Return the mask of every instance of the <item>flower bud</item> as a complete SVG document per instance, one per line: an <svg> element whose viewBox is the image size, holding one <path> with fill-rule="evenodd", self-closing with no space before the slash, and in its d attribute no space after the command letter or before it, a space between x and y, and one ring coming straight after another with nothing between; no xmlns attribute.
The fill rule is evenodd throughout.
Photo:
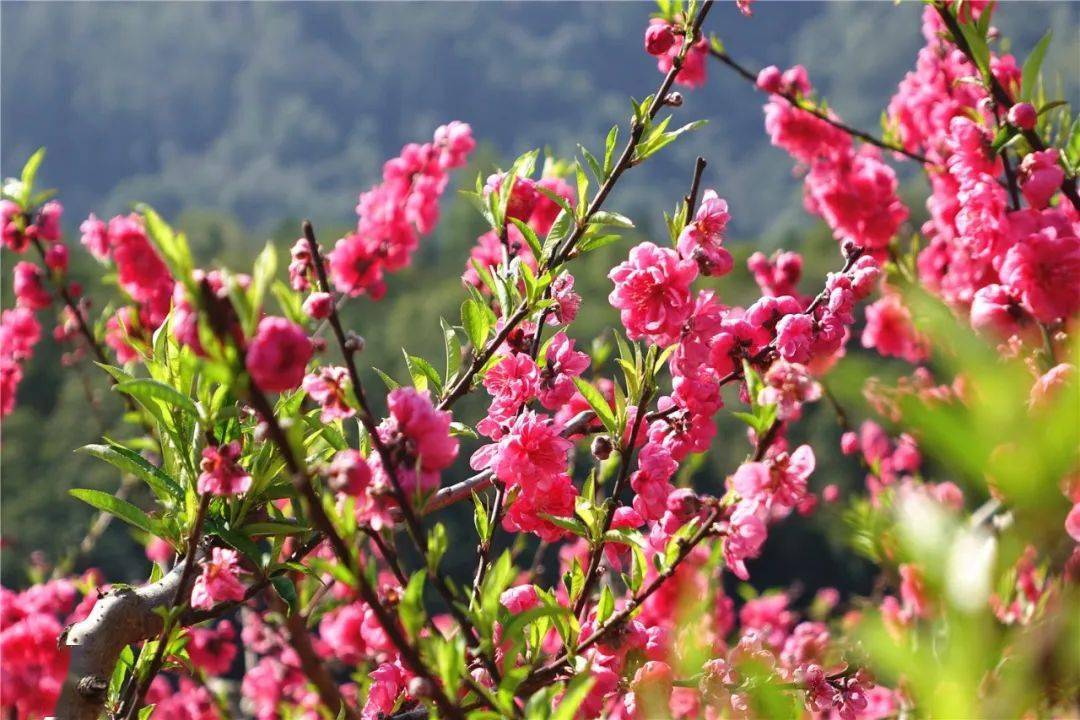
<svg viewBox="0 0 1080 720"><path fill-rule="evenodd" d="M782 74L777 66L771 65L761 70L758 74L756 82L757 87L762 90L769 93L780 93L782 89Z"/></svg>
<svg viewBox="0 0 1080 720"><path fill-rule="evenodd" d="M675 42L675 37L670 24L661 20L658 20L651 23L646 30L644 41L645 50L651 55L657 56L666 53L672 46Z"/></svg>
<svg viewBox="0 0 1080 720"><path fill-rule="evenodd" d="M593 456L597 459L602 461L610 457L613 447L610 439L605 435L600 435L593 439L590 450Z"/></svg>
<svg viewBox="0 0 1080 720"><path fill-rule="evenodd" d="M432 682L426 678L414 677L408 682L408 694L412 697L418 699L432 697L435 688Z"/></svg>
<svg viewBox="0 0 1080 720"><path fill-rule="evenodd" d="M682 94L676 91L674 91L667 94L664 99L665 104L672 107L681 107L683 104L683 98Z"/></svg>
<svg viewBox="0 0 1080 720"><path fill-rule="evenodd" d="M314 292L303 302L303 309L305 313L314 319L320 320L329 317L332 312L334 303L333 297L330 293L320 292Z"/></svg>
<svg viewBox="0 0 1080 720"><path fill-rule="evenodd" d="M1029 103L1018 103L1010 108L1007 117L1008 122L1015 127L1024 130L1031 130L1035 128L1037 120L1037 110Z"/></svg>

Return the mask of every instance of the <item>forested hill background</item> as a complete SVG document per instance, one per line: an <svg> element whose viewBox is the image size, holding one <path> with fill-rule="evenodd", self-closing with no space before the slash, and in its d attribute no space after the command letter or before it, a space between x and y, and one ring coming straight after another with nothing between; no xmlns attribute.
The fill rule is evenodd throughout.
<svg viewBox="0 0 1080 720"><path fill-rule="evenodd" d="M534 146L570 155L578 142L597 149L611 124L626 122L631 95L641 98L660 83L654 60L642 51L642 34L652 7L646 3L5 3L0 4L0 172L13 176L37 146L49 147L40 181L60 190L69 238L90 210L105 218L144 200L188 232L201 262L222 261L236 269L249 268L253 252L271 237L283 252L297 235L297 219L311 216L328 243L352 221L357 194L378 179L382 162L407 142L428 140L435 126L455 118L469 122L483 145L462 183ZM808 252L807 291L836 260L831 240L801 209L800 186L786 154L769 146L762 127L762 97L727 69L713 63L707 87L688 93L675 121L707 118L710 122L628 176L610 201L647 235L686 189L694 156L703 155L711 162L704 181L731 202L733 239L743 259L752 246L802 248ZM20 408L3 423L1 532L5 540L3 582L20 579L27 551L40 547L51 561L83 536L91 513L65 494L70 487L116 488L118 479L109 467L71 450L115 431L119 406L92 365L85 376L59 370L59 348L43 340L20 391ZM708 20L733 56L749 66L805 64L817 89L847 122L877 131L879 114L921 45L919 2L816 3L757 2L750 20L724 2ZM410 271L397 278L380 308L353 307L355 325L368 339L366 362L401 374L401 346L432 357L440 347L434 311L455 318L460 299L458 277L480 222L452 191L444 200L444 220ZM1007 2L995 18L1022 59L1047 27L1060 29L1044 68L1064 78L1066 97L1076 98L1079 5ZM615 320L605 299L609 286L603 272L626 252L626 244L612 246L575 272L588 302L578 334L589 339ZM136 578L144 572L127 530L113 527L89 560L104 567L113 579ZM740 429L725 428L709 463L721 479L743 451ZM856 469L829 458L819 461L820 473L860 480ZM814 412L806 433L835 433L832 417ZM735 302L748 288L733 276L723 287L725 300ZM92 277L85 253L75 252L75 274ZM98 399L98 414L86 410L86 386ZM10 306L9 273L4 272L4 306ZM823 568L830 557L802 559Z"/></svg>

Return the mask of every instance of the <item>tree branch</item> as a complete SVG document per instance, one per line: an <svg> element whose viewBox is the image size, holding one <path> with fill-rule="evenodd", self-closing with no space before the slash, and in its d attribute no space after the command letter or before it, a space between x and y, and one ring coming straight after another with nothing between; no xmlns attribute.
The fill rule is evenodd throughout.
<svg viewBox="0 0 1080 720"><path fill-rule="evenodd" d="M901 146L889 143L866 132L848 125L832 117L825 112L815 107L808 107L801 103L798 97L791 93L769 93L785 99L791 105L818 118L836 128L865 142L885 150L898 153L924 165L933 164L931 160L923 155L909 151ZM753 85L756 89L761 90L757 84L757 74L737 62L724 51L710 47L710 55L734 71L741 77Z"/></svg>

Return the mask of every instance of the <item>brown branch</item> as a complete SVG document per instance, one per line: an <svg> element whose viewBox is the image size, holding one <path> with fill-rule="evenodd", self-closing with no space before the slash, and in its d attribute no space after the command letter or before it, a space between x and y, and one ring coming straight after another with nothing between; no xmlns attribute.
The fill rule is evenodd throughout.
<svg viewBox="0 0 1080 720"><path fill-rule="evenodd" d="M349 341L344 331L336 306L332 306L329 321L347 368L359 408L358 417L367 432L387 474L391 481L391 488L405 522L408 532L424 562L428 576L450 611L462 628L469 645L475 649L484 661L489 672L496 681L501 677L493 658L480 651L480 633L458 606L456 597L447 582L427 560L427 547L426 536L421 523L398 476L397 463L392 453L379 435L376 420L367 399L355 360L356 344ZM303 224L303 232L309 247L321 290L327 293L331 291L325 267L311 221L305 220Z"/></svg>
<svg viewBox="0 0 1080 720"><path fill-rule="evenodd" d="M592 549L581 593L575 604L574 613L580 617L587 606L590 593L598 579L605 548L607 543L606 535L612 524L623 486L629 476L637 438L645 417L644 409L650 400L650 391L644 387L639 396L635 417L626 446L621 449L620 470L613 486L597 543Z"/></svg>
<svg viewBox="0 0 1080 720"><path fill-rule="evenodd" d="M296 653L303 673L316 689L321 703L337 716L353 720L357 720L360 716L343 698L337 684L314 648L307 626L307 617L301 612L290 612L283 602L277 600L278 609L286 616L285 624L290 645Z"/></svg>
<svg viewBox="0 0 1080 720"><path fill-rule="evenodd" d="M210 493L204 493L201 497L193 524L188 538L181 576L169 608L169 618L164 624L150 665L143 677L136 682L136 676L132 674L118 716L131 720L136 717L151 683L160 670L165 658L165 654L171 635L177 624L177 615L175 611L188 604L196 567L196 555L200 541L207 512L212 497Z"/></svg>
<svg viewBox="0 0 1080 720"><path fill-rule="evenodd" d="M838 129L865 142L885 150L898 153L924 165L933 164L931 160L923 155L909 151L901 146L890 143L876 137L864 131L848 125L838 120L816 107L808 107L801 102L799 97L792 93L782 92L780 93L770 93L782 98L794 107L810 114ZM734 71L741 77L751 83L755 88L764 92L757 84L757 74L740 64L724 51L710 47L710 55Z"/></svg>
<svg viewBox="0 0 1080 720"><path fill-rule="evenodd" d="M59 642L69 650L70 662L55 712L58 720L95 720L101 713L107 697L108 683L119 655L126 646L151 638L162 630L163 620L156 610L168 605L176 595L188 564L183 560L159 580L135 589L125 586L114 589L98 599L87 618L69 627L61 636Z"/></svg>
<svg viewBox="0 0 1080 720"><path fill-rule="evenodd" d="M622 609L610 616L608 621L579 643L572 654L566 650L558 657L532 673L521 685L518 691L519 697L527 697L537 690L556 680L572 655L578 655L593 646L617 628L631 616L641 604L651 596L669 579L697 545L713 532L713 526L723 512L723 508L717 505L691 538L680 543L679 552L672 563L655 577L647 586L633 597Z"/></svg>

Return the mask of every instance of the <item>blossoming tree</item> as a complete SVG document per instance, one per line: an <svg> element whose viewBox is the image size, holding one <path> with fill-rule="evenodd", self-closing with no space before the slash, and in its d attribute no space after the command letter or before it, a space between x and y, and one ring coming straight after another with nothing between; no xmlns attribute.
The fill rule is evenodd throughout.
<svg viewBox="0 0 1080 720"><path fill-rule="evenodd" d="M126 403L139 439L81 448L150 488L152 508L95 490L73 489L72 496L139 529L154 569L143 586L113 585L95 572L0 594L0 703L9 717L114 718L526 718L1038 716L1075 711L1079 674L1080 474L1077 470L1076 318L1080 305L1080 126L1063 103L1048 99L1039 74L1049 35L1022 62L999 50L990 3L934 2L923 10L924 47L888 106L880 136L848 126L815 93L805 68L749 70L730 56L706 23L713 2L662 0L643 37L663 79L606 138L602 151L567 160L527 152L468 194L488 226L465 263L460 320L426 319L446 340L443 362L407 355L409 382L367 375L361 338L338 315L344 302L376 303L439 220L439 200L476 145L468 125L452 121L385 164L381 182L359 196L356 230L324 247L309 222L292 248L285 283L270 245L246 273L196 267L185 238L150 208L80 224L81 244L116 278L118 309L98 319L68 270L59 203L34 183L42 151L3 187L2 228L17 302L0 323L0 413L9 414L48 313L71 364L89 355ZM700 280L742 271L724 244L729 204L701 184L707 162L700 158L661 236L635 246L608 276L621 323L615 347L588 354L567 332L584 307L572 277L575 259L617 241L633 221L609 207L619 179L696 125L670 129L671 116L693 107L674 87L705 84L710 63L736 72L764 94L766 132L803 173L806 210L825 221L837 241L836 269L807 292L798 253L753 254L747 264L761 297L747 307L733 307ZM873 595L844 599L829 589L797 607L792 590L733 601L718 580L726 573L747 581L774 525L813 512L833 512L850 528L854 548L881 568ZM863 464L866 490L848 497L815 472L816 456L836 450L788 441L806 403L831 403L844 430L839 451ZM746 458L729 477L689 480L696 456L709 452L721 412L747 424ZM451 541L438 513L457 502L473 506L477 539L473 574L456 578L442 568ZM896 162L920 165L929 183L928 220L916 235L897 191ZM844 358L865 300L860 344L908 369L890 381L862 377ZM559 580L547 583L524 551L529 537L558 555ZM850 426L843 400L862 391L883 419ZM469 444L473 476L454 486L441 481ZM468 418L456 406L469 393L486 397L487 412ZM383 388L387 413L376 415L371 398Z"/></svg>

